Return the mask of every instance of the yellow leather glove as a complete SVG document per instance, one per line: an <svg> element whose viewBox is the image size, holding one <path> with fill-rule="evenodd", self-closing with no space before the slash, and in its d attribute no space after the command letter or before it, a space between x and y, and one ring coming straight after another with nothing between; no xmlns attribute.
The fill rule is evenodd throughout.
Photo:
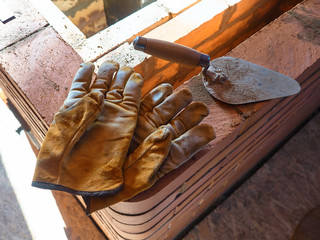
<svg viewBox="0 0 320 240"><path fill-rule="evenodd" d="M124 165L124 184L123 189L117 193L109 196L95 197L85 197L84 199L87 206L87 213L91 213L98 210L128 199L149 188L160 178L188 160L216 136L211 125L205 124L198 125L204 117L208 115L208 110L205 104L198 102L189 103L193 100L190 90L184 89L172 95L172 86L168 84L162 84L149 93L141 102L137 126L135 132L131 149L133 149L135 145L139 145L128 157Z"/></svg>
<svg viewBox="0 0 320 240"><path fill-rule="evenodd" d="M95 196L113 193L119 191L123 184L122 167L135 129L143 81L140 75L135 73L132 68L122 67L119 71L119 65L115 62L105 62L100 67L95 80L90 87L94 68L93 63L83 63L81 68L76 75L67 98L59 111L55 116L38 155L37 162L32 185L36 187L65 191L73 194Z"/></svg>

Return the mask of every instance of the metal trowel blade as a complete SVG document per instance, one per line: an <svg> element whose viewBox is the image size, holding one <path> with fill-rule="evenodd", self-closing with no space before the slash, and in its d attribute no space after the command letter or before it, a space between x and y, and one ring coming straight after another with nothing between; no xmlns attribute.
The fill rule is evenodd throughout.
<svg viewBox="0 0 320 240"><path fill-rule="evenodd" d="M223 102L231 104L242 104L256 102L293 95L299 93L300 89L301 89L299 83L295 80L287 76L263 67L244 60L231 57L221 57L211 61L209 67L202 72L202 78L205 87L210 94L217 99Z"/></svg>

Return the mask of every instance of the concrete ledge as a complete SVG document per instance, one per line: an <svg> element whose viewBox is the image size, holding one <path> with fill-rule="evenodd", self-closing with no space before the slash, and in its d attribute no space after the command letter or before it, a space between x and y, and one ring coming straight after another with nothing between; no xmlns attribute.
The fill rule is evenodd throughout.
<svg viewBox="0 0 320 240"><path fill-rule="evenodd" d="M63 39L75 49L85 62L95 60L127 41L133 38L138 34L143 34L159 26L192 6L200 0L189 0L185 1L181 0L174 1L166 0L160 0L149 5L137 12L129 16L115 24L99 32L91 37L87 38L85 36L50 0L31 0L34 7L44 16L57 32L61 35ZM51 8L51 12L47 10Z"/></svg>

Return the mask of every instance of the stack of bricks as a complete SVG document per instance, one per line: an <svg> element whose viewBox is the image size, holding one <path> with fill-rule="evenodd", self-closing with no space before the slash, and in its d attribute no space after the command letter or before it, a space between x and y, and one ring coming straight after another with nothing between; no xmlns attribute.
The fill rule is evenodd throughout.
<svg viewBox="0 0 320 240"><path fill-rule="evenodd" d="M189 9L178 14L172 19L161 20L161 26L144 33L146 37L160 38L189 46L210 54L212 58L225 55L241 58L289 76L300 82L302 88L300 93L294 96L252 104L233 106L222 103L212 98L204 89L199 73L201 69L167 62L150 56L136 54L129 44L134 34L124 43L120 43L104 55L100 52L95 55L90 50L85 54L83 49L78 52L59 35L51 25L43 18L26 2L19 0L25 7L20 13L15 24L24 29L20 34L13 33L12 25L0 30L7 41L1 42L0 55L0 86L26 122L36 142L40 145L54 114L59 108L67 94L74 74L83 60L93 60L98 65L106 59L115 59L133 66L145 79L144 94L161 82L171 82L176 89L188 88L192 91L194 98L207 104L211 112L205 121L215 128L217 138L188 162L159 181L156 185L127 202L122 202L92 214L92 217L110 239L170 239L175 236L202 213L247 173L269 152L318 107L320 102L319 68L320 64L319 24L320 18L318 0L306 0L265 27L257 31L271 20L270 16L286 7L277 1L252 1L244 0L237 3L215 2L216 8L203 11L204 2L210 6L210 1L201 1ZM178 26L186 26L189 19L199 12L204 16L201 23L190 22L190 29L183 29ZM21 21L29 17L35 21ZM172 24L177 27L172 34ZM214 16L205 13L214 11ZM6 1L14 7L14 3Z"/></svg>

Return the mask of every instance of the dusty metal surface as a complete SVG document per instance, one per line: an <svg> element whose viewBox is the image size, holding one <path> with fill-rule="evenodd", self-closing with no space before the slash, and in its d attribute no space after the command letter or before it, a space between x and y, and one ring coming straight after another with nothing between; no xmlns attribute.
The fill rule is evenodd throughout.
<svg viewBox="0 0 320 240"><path fill-rule="evenodd" d="M223 102L231 104L243 104L268 100L276 98L285 97L299 93L301 87L297 81L287 76L260 66L244 60L231 57L222 57L212 60L208 69L202 72L202 78L205 87L210 94L217 99Z"/></svg>

